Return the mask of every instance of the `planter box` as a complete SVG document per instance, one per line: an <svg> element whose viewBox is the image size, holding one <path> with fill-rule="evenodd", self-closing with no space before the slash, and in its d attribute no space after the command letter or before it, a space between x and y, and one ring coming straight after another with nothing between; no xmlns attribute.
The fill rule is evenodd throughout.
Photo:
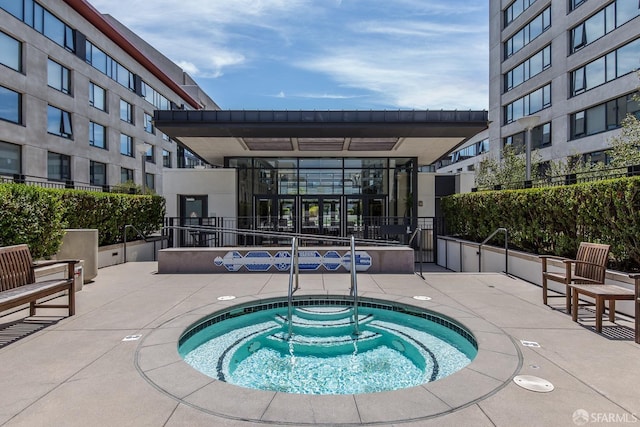
<svg viewBox="0 0 640 427"><path fill-rule="evenodd" d="M98 229L66 229L60 249L56 255L56 259L74 259L83 260L83 269L84 283L88 283L96 277L98 273Z"/></svg>
<svg viewBox="0 0 640 427"><path fill-rule="evenodd" d="M506 257L504 248L486 245L482 246L481 254L478 254L479 243L439 235L437 243L438 247L438 255L437 264L450 270L461 272L503 272L507 270L509 274L541 287L542 277L541 273L542 269L540 260L537 255L513 250L509 250ZM610 270L606 270L605 283L619 286L634 290L634 282L629 278L627 273ZM633 317L635 308L632 301L616 301L616 311ZM558 261L550 260L548 264L550 270L564 271L564 264ZM548 285L549 289L565 293L564 285L549 281ZM542 291L540 291L540 302L542 305Z"/></svg>

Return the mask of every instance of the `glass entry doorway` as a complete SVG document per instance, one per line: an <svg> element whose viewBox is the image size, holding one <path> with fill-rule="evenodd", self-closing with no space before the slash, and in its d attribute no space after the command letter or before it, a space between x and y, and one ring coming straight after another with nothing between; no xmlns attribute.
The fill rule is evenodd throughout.
<svg viewBox="0 0 640 427"><path fill-rule="evenodd" d="M185 227L194 226L201 226L207 224L208 208L208 196L184 195L180 195L180 207L181 226ZM207 238L207 233L186 229L180 233L180 246L206 246Z"/></svg>
<svg viewBox="0 0 640 427"><path fill-rule="evenodd" d="M340 223L341 221L340 214L342 210L340 197L330 196L303 196L300 203L301 209L301 217L300 232L304 234L315 234L336 236L340 236Z"/></svg>
<svg viewBox="0 0 640 427"><path fill-rule="evenodd" d="M378 195L350 196L282 196L271 195L267 196L255 196L255 230L272 231L341 237L347 237L353 234L360 238L377 238L381 219L386 216L387 206L387 197Z"/></svg>
<svg viewBox="0 0 640 427"><path fill-rule="evenodd" d="M386 196L375 195L377 196L361 196L355 197L351 196L346 199L346 214L342 226L342 235L347 236L354 235L359 238L370 239L378 237L378 231L382 218L386 217Z"/></svg>

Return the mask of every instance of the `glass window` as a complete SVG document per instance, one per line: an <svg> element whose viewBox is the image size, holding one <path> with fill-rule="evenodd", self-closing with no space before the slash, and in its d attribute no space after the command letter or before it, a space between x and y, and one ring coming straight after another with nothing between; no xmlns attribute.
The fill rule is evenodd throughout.
<svg viewBox="0 0 640 427"><path fill-rule="evenodd" d="M162 150L163 154L163 167L167 168L171 168L171 152L167 150L164 149Z"/></svg>
<svg viewBox="0 0 640 427"><path fill-rule="evenodd" d="M520 98L505 106L504 107L504 111L505 123L510 123L524 116L533 114L543 109L548 108L551 104L551 84L549 84Z"/></svg>
<svg viewBox="0 0 640 427"><path fill-rule="evenodd" d="M585 91L585 69L584 67L572 72L572 95L576 95Z"/></svg>
<svg viewBox="0 0 640 427"><path fill-rule="evenodd" d="M120 119L123 121L133 124L133 105L122 99L120 101Z"/></svg>
<svg viewBox="0 0 640 427"><path fill-rule="evenodd" d="M49 152L48 155L47 170L48 168L48 179L58 181L71 181L70 166L70 157L62 154Z"/></svg>
<svg viewBox="0 0 640 427"><path fill-rule="evenodd" d="M66 94L70 94L71 90L71 73L69 69L54 61L48 58L48 85L53 88Z"/></svg>
<svg viewBox="0 0 640 427"><path fill-rule="evenodd" d="M616 0L616 25L620 26L624 24L634 18L640 14L640 2L633 0Z"/></svg>
<svg viewBox="0 0 640 427"><path fill-rule="evenodd" d="M587 0L570 0L570 10L574 10L575 9L584 3Z"/></svg>
<svg viewBox="0 0 640 427"><path fill-rule="evenodd" d="M586 133L590 135L606 130L606 106L607 105L604 104L591 108L586 111Z"/></svg>
<svg viewBox="0 0 640 427"><path fill-rule="evenodd" d="M0 0L0 7L18 19L23 20L24 18L23 5L23 1L9 0Z"/></svg>
<svg viewBox="0 0 640 427"><path fill-rule="evenodd" d="M547 123L534 127L531 131L531 139L532 137L531 145L533 149L541 148L546 147L551 145L551 123Z"/></svg>
<svg viewBox="0 0 640 427"><path fill-rule="evenodd" d="M590 108L586 110L577 112L570 116L571 130L571 139L574 139L603 132L609 130L619 128L627 113L636 114L640 108L637 101L633 101L633 94L629 94L596 106Z"/></svg>
<svg viewBox="0 0 640 427"><path fill-rule="evenodd" d="M616 77L619 77L640 68L640 39L636 39L636 40L622 47L617 50L617 56Z"/></svg>
<svg viewBox="0 0 640 427"><path fill-rule="evenodd" d="M585 135L585 110L580 112L576 113L571 116L571 132L572 138L580 137Z"/></svg>
<svg viewBox="0 0 640 427"><path fill-rule="evenodd" d="M22 123L21 104L22 99L20 94L4 87L0 86L0 119L18 124Z"/></svg>
<svg viewBox="0 0 640 427"><path fill-rule="evenodd" d="M525 149L525 132L519 132L519 133L509 136L504 139L504 147L508 146L512 147L516 154L524 153Z"/></svg>
<svg viewBox="0 0 640 427"><path fill-rule="evenodd" d="M101 87L97 85L90 81L89 90L89 104L94 107L103 111L106 111L106 91Z"/></svg>
<svg viewBox="0 0 640 427"><path fill-rule="evenodd" d="M144 115L144 128L146 132L153 134L154 132L153 119L151 115L145 112Z"/></svg>
<svg viewBox="0 0 640 427"><path fill-rule="evenodd" d="M121 134L120 137L120 153L127 156L134 157L133 144L133 138L130 136L125 134Z"/></svg>
<svg viewBox="0 0 640 427"><path fill-rule="evenodd" d="M550 56L551 45L548 45L509 71L505 75L505 92L506 92L535 76L551 66L551 54Z"/></svg>
<svg viewBox="0 0 640 427"><path fill-rule="evenodd" d="M145 161L152 163L155 163L155 154L154 156L155 151L153 146L149 144L147 144L148 146L148 148L146 152L145 153Z"/></svg>
<svg viewBox="0 0 640 427"><path fill-rule="evenodd" d="M585 66L571 72L571 79L572 85L571 96L574 96L622 76L637 69L640 64L640 38L630 43L593 61Z"/></svg>
<svg viewBox="0 0 640 427"><path fill-rule="evenodd" d="M105 186L107 183L107 175L106 177L107 171L106 164L94 161L90 161L90 184L97 186Z"/></svg>
<svg viewBox="0 0 640 427"><path fill-rule="evenodd" d="M125 183L129 182L133 183L134 181L134 173L133 169L123 168L121 168L121 183Z"/></svg>
<svg viewBox="0 0 640 427"><path fill-rule="evenodd" d="M88 63L98 70L123 86L135 92L135 76L129 70L103 51L89 41L86 41L86 62Z"/></svg>
<svg viewBox="0 0 640 427"><path fill-rule="evenodd" d="M504 11L504 27L506 27L518 17L533 4L536 0L514 0Z"/></svg>
<svg viewBox="0 0 640 427"><path fill-rule="evenodd" d="M142 81L142 96L157 109L162 110L167 110L171 109L171 104L169 100L144 81Z"/></svg>
<svg viewBox="0 0 640 427"><path fill-rule="evenodd" d="M0 174L5 175L21 174L21 147L18 145L0 141Z"/></svg>
<svg viewBox="0 0 640 427"><path fill-rule="evenodd" d="M505 59L513 55L551 27L551 20L550 7L547 7L544 11L535 17L517 33L514 35L504 43Z"/></svg>
<svg viewBox="0 0 640 427"><path fill-rule="evenodd" d="M6 34L0 31L0 64L4 65L16 71L22 71L22 43Z"/></svg>
<svg viewBox="0 0 640 427"><path fill-rule="evenodd" d="M150 189L155 189L155 175L150 173L146 173L145 175L145 179L146 187Z"/></svg>
<svg viewBox="0 0 640 427"><path fill-rule="evenodd" d="M30 0L0 0L0 7L15 17L36 30L56 43L70 51L75 52L74 30L41 6L41 5Z"/></svg>
<svg viewBox="0 0 640 427"><path fill-rule="evenodd" d="M592 62L586 66L585 78L586 82L586 90L588 90L605 83L605 58L604 57Z"/></svg>
<svg viewBox="0 0 640 427"><path fill-rule="evenodd" d="M90 145L96 147L106 149L106 131L105 127L99 124L90 121L89 126L89 139Z"/></svg>
<svg viewBox="0 0 640 427"><path fill-rule="evenodd" d="M48 133L60 136L69 139L73 138L71 119L71 113L49 105L47 112L47 129Z"/></svg>
<svg viewBox="0 0 640 427"><path fill-rule="evenodd" d="M571 29L571 51L572 53L591 43L637 16L640 14L640 4L635 0L618 0L606 6L597 13Z"/></svg>

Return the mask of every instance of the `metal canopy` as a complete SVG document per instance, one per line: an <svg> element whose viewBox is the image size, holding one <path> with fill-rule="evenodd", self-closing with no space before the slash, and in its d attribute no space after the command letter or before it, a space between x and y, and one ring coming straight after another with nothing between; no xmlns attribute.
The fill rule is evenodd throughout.
<svg viewBox="0 0 640 427"><path fill-rule="evenodd" d="M211 164L222 165L224 157L237 156L268 157L417 157L419 164L431 164L488 126L488 115L486 111L453 111L409 110L387 111L272 111L242 110L165 110L154 112L154 123L159 130L176 140Z"/></svg>

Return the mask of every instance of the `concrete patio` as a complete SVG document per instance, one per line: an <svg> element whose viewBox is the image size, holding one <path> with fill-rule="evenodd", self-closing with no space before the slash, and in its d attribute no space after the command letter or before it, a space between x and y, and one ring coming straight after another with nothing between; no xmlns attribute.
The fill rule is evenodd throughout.
<svg viewBox="0 0 640 427"><path fill-rule="evenodd" d="M427 308L455 317L470 328L479 341L479 356L464 370L440 381L407 390L354 396L308 396L247 390L213 380L193 370L177 357L176 338L192 321L234 303L286 295L288 274L156 274L158 263L128 263L101 269L95 280L77 293L77 315L66 319L63 311L41 310L36 318L25 320L27 309L0 317L0 338L6 339L15 330L38 329L38 321L54 323L0 349L0 387L3 391L0 407L0 426L121 426L390 425L425 426L433 425L524 426L611 425L640 423L640 345L633 343L632 319L619 319L615 325L605 321L602 335L593 332L594 317L584 310L581 323L574 323L568 314L542 305L540 287L500 274L426 272L424 280L414 275L380 275L358 274L360 295L388 299ZM348 294L348 274L305 274L301 276L302 294ZM532 375L550 381L556 388L547 394L522 389L512 381L514 375ZM217 301L224 294L238 297L233 301ZM414 295L429 295L430 301L413 300ZM539 343L539 347L524 346L520 340ZM122 340L131 335L142 335L138 340Z"/></svg>

